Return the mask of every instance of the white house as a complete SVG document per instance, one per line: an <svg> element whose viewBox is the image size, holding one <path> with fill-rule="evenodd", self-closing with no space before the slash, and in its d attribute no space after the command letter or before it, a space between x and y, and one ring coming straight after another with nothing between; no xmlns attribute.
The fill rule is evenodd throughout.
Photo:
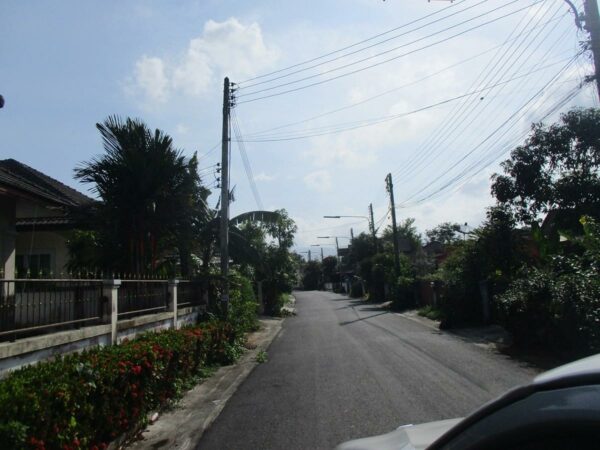
<svg viewBox="0 0 600 450"><path fill-rule="evenodd" d="M59 274L63 271L68 260L66 242L74 224L71 213L73 209L93 202L94 200L48 176L28 166L13 159L0 160L0 278L13 279L16 275L23 278L25 274L34 277L47 277L53 274Z"/></svg>

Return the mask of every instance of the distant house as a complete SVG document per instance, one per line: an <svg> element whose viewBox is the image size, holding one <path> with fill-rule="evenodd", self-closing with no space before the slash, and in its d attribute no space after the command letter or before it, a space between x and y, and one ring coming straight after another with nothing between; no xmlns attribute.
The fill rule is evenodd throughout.
<svg viewBox="0 0 600 450"><path fill-rule="evenodd" d="M0 160L0 277L11 278L17 276L45 277L63 272L68 259L66 243L70 232L74 227L72 211L76 208L93 203L93 199L34 169L13 159Z"/></svg>

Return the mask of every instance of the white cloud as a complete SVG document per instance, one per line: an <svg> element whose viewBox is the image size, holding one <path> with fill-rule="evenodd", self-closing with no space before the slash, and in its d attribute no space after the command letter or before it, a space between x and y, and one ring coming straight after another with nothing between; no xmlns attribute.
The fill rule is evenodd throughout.
<svg viewBox="0 0 600 450"><path fill-rule="evenodd" d="M187 134L189 131L189 127L186 125L181 123L176 125L176 132L179 134Z"/></svg>
<svg viewBox="0 0 600 450"><path fill-rule="evenodd" d="M166 75L165 67L163 61L159 58L151 57L144 56L136 62L134 78L137 89L148 99L155 102L165 102L169 93L169 81Z"/></svg>
<svg viewBox="0 0 600 450"><path fill-rule="evenodd" d="M333 186L331 174L326 170L318 170L308 174L304 177L304 181L307 187L314 190L322 193L331 191Z"/></svg>
<svg viewBox="0 0 600 450"><path fill-rule="evenodd" d="M147 101L162 102L166 101L171 93L176 92L188 95L199 96L213 90L226 73L233 81L250 77L272 66L278 57L278 52L265 44L260 26L256 23L245 25L235 18L230 18L223 22L207 21L200 36L190 40L182 56L164 58L143 56L136 62L134 75L128 90L143 94ZM175 61L169 64L164 61Z"/></svg>
<svg viewBox="0 0 600 450"><path fill-rule="evenodd" d="M262 172L255 176L254 175L254 180L256 181L260 181L267 182L272 181L277 178L275 177L277 176L267 174L264 172Z"/></svg>

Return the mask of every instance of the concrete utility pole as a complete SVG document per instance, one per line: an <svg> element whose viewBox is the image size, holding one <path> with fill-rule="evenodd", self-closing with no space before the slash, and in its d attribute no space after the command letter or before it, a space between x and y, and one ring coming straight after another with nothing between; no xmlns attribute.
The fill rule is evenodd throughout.
<svg viewBox="0 0 600 450"><path fill-rule="evenodd" d="M398 278L400 274L400 264L399 257L398 238L397 227L394 196L392 177L391 173L389 173L386 178L386 189L390 196L390 206L392 217L393 244L394 252L394 262L395 274Z"/></svg>
<svg viewBox="0 0 600 450"><path fill-rule="evenodd" d="M369 205L369 228L371 232L372 235L376 254L378 251L378 246L377 242L375 226L374 224L373 209L372 203L370 204Z"/></svg>
<svg viewBox="0 0 600 450"><path fill-rule="evenodd" d="M321 256L321 262L323 262L323 249L321 246L320 250Z"/></svg>
<svg viewBox="0 0 600 450"><path fill-rule="evenodd" d="M229 209L230 198L229 195L229 157L230 135L230 110L231 106L230 85L229 78L224 78L223 103L222 134L222 152L221 175L221 200L220 233L220 241L221 275L223 279L221 302L224 314L226 314L229 300L229 283L228 276L229 268L228 264L229 260L228 247Z"/></svg>
<svg viewBox="0 0 600 450"><path fill-rule="evenodd" d="M584 23L585 21L584 29L588 32L590 39L590 47L593 57L595 70L594 77L599 97L600 99L600 18L598 8L597 0L585 0L584 5Z"/></svg>

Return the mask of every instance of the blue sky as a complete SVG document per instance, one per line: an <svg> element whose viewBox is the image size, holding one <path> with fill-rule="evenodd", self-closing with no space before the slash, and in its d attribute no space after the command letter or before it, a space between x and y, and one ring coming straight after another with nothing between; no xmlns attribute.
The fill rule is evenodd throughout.
<svg viewBox="0 0 600 450"><path fill-rule="evenodd" d="M245 143L258 191L266 209L286 208L299 225L298 250L307 249L321 235L347 236L351 225L356 233L367 228L364 219L326 220L323 215L366 215L369 202L374 204L376 220L385 227L387 206L384 179L388 171L394 175L396 201L407 206L398 210L398 218L415 217L421 231L447 220L478 225L492 201L489 192L489 177L526 132L532 121L537 121L592 69L585 55L563 68L577 52L584 35L577 31L564 1L458 0L452 5L444 1L409 0L235 1L30 1L4 0L0 6L3 22L0 32L0 91L7 103L0 112L1 156L15 158L85 192L86 188L72 179L74 166L103 152L95 124L111 114L140 117L151 127L167 131L186 155L208 153L219 140L223 76L238 82L329 53L433 13L438 15L348 50L361 52L254 88L243 84L240 94L310 75L313 82L352 70L396 56L393 61L321 85L235 107L244 139L256 132L299 121L351 105L355 106L261 136L276 139L312 135L302 139ZM232 185L236 186L236 200L231 214L257 209L235 141L232 150ZM594 89L584 88L563 107L597 105ZM207 185L214 181L211 166L219 160L217 149L200 160ZM374 118L386 118L381 123L339 133L312 136L347 124L363 124ZM429 106L482 88L481 92L435 107ZM343 70L338 67L366 57L372 58ZM412 29L440 17L440 21L416 31ZM456 33L480 24L479 28L451 38ZM332 254L334 247L325 247L325 254ZM216 204L218 193L209 200ZM426 107L422 112L405 114Z"/></svg>

